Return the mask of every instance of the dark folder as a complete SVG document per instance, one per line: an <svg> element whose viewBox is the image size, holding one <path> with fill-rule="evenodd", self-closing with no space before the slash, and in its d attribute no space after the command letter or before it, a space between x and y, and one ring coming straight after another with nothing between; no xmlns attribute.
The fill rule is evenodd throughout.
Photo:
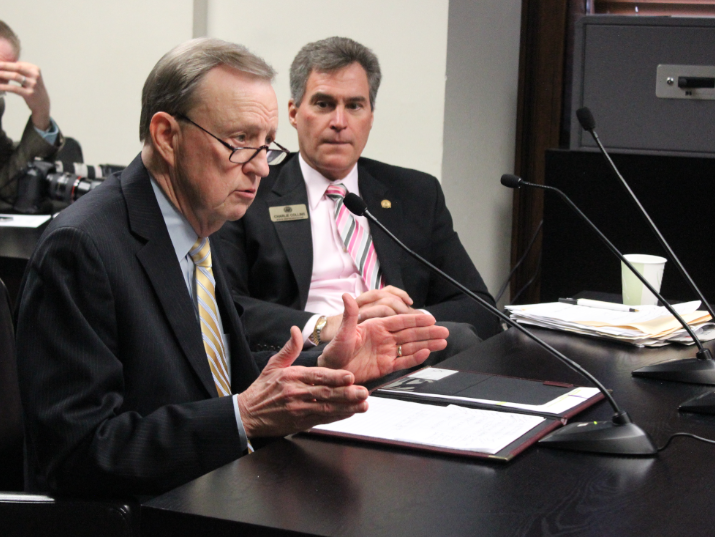
<svg viewBox="0 0 715 537"><path fill-rule="evenodd" d="M457 371L453 374L437 380L414 377L425 369L411 373L376 388L371 395L434 404L456 404L468 407L538 415L563 419L569 419L605 397L599 392L588 398L576 406L561 412L553 412L510 407L503 404L512 403L537 406L546 404L574 390L577 386L564 383L527 379L466 371ZM447 371L454 371L443 368L438 368Z"/></svg>

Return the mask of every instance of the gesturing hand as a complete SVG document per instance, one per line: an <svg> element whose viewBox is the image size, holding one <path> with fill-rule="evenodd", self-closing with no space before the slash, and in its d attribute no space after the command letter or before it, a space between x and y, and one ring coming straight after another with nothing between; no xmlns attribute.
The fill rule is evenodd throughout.
<svg viewBox="0 0 715 537"><path fill-rule="evenodd" d="M449 332L446 328L435 325L435 318L426 314L405 314L368 320L358 325L358 305L350 295L344 293L343 298L345 309L342 323L337 333L318 359L318 365L334 369L344 369L352 372L355 376L355 382L362 383L384 376L394 371L419 365L429 356L430 352L445 349ZM402 355L398 357L398 345Z"/></svg>
<svg viewBox="0 0 715 537"><path fill-rule="evenodd" d="M33 125L44 132L50 128L50 99L44 84L41 72L38 66L24 62L0 62L0 90L16 94L22 97L31 111ZM19 85L9 84L10 80L16 81Z"/></svg>
<svg viewBox="0 0 715 537"><path fill-rule="evenodd" d="M256 381L245 391L238 396L238 403L244 428L248 438L287 435L307 429L315 425L333 422L367 410L368 390L361 386L354 385L355 377L348 371L315 367L309 368L291 365L298 355L302 346L301 330L294 326L291 330L291 338L279 353L272 357Z"/></svg>

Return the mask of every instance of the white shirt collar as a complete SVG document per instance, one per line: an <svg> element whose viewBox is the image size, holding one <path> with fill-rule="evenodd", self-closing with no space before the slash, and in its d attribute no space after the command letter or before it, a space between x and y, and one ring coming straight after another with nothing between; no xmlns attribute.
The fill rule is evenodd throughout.
<svg viewBox="0 0 715 537"><path fill-rule="evenodd" d="M299 161L302 174L306 184L307 193L310 209L314 211L319 203L324 197L325 192L329 185L339 183L344 185L348 192L352 192L359 195L357 162L353 167L346 177L340 180L332 181L326 178L319 172L310 166L299 153Z"/></svg>
<svg viewBox="0 0 715 537"><path fill-rule="evenodd" d="M151 184L164 220L177 257L180 262L186 257L198 238L198 236L188 221L175 207L152 176L151 178Z"/></svg>

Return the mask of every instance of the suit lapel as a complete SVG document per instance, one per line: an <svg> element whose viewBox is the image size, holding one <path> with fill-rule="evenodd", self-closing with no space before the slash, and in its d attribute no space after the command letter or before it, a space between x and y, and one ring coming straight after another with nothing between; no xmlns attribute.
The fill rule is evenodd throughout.
<svg viewBox="0 0 715 537"><path fill-rule="evenodd" d="M302 309L306 304L312 276L313 257L311 224L310 219L304 219L285 222L271 222L277 233L298 285L300 305ZM289 205L304 204L309 211L307 192L299 163L299 159L296 153L283 167L270 192L266 197L266 212L271 207L281 207Z"/></svg>
<svg viewBox="0 0 715 537"><path fill-rule="evenodd" d="M184 353L208 394L213 397L217 397L217 391L211 374L201 336L195 310L178 263L166 262L175 259L176 255L163 218L151 186L149 174L138 156L122 175L122 189L127 204L130 230L147 241L138 252L137 257L144 269L157 295L171 327Z"/></svg>
<svg viewBox="0 0 715 537"><path fill-rule="evenodd" d="M372 213L374 217L395 235L399 238L402 234L402 207L387 185L373 176L358 163L358 184L361 196L367 205L367 209ZM393 285L403 290L401 266L402 251L383 231L373 224L370 228L370 233L385 281L386 285ZM390 201L392 207L386 208L382 206L383 199Z"/></svg>
<svg viewBox="0 0 715 537"><path fill-rule="evenodd" d="M388 229L399 238L402 234L402 216L401 205L385 183L372 176L364 167L358 164L358 183L361 196L366 203L369 211ZM372 224L370 231L386 284L404 288L400 269L403 252L382 230ZM382 205L383 200L389 200L392 206L385 209Z"/></svg>

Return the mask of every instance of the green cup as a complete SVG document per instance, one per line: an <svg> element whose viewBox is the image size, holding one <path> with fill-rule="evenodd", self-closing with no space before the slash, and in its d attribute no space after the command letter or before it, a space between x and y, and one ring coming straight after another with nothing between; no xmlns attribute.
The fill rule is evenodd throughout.
<svg viewBox="0 0 715 537"><path fill-rule="evenodd" d="M656 297L647 288L635 274L623 263L621 263L622 273L622 290L623 304L628 305L656 305L658 301ZM631 264L653 287L658 293L660 290L666 259L662 257L642 254L626 254L624 256Z"/></svg>

